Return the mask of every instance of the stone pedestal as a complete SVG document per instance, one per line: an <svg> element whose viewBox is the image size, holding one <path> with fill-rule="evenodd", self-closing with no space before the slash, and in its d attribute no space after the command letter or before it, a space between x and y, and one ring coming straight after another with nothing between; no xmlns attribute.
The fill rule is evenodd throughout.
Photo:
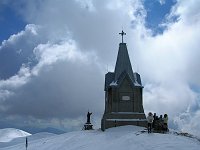
<svg viewBox="0 0 200 150"><path fill-rule="evenodd" d="M93 130L93 125L90 123L85 123L84 126L84 130Z"/></svg>

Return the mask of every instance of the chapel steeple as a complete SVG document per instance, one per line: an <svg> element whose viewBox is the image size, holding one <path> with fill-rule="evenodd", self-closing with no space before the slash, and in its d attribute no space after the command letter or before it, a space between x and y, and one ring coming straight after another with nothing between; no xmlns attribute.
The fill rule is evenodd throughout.
<svg viewBox="0 0 200 150"><path fill-rule="evenodd" d="M115 72L114 70L115 76L115 81L117 81L118 80L120 75L124 72L128 73L131 79L134 81L134 78L131 64L127 48L126 43L123 42L123 36L127 34L122 30L122 32L118 34L121 34L122 38L122 43L119 44L119 47L117 59L115 67Z"/></svg>
<svg viewBox="0 0 200 150"><path fill-rule="evenodd" d="M133 84L138 85L140 84L142 87L141 83L141 80L139 74L135 73L133 73L132 67L128 52L126 43L123 42L123 36L127 34L122 30L122 32L118 34L121 34L122 38L122 43L119 44L119 48L117 57L117 61L116 62L114 74L115 74L115 82L119 81L120 76L122 76L122 74L128 74Z"/></svg>

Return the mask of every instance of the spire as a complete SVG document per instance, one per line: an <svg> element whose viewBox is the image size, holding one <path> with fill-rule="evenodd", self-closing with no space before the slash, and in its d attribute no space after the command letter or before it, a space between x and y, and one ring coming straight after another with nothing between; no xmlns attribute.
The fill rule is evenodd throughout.
<svg viewBox="0 0 200 150"><path fill-rule="evenodd" d="M133 82L134 82L134 77L131 64L129 57L129 56L127 48L126 43L123 43L123 40L122 43L119 44L119 49L116 63L115 70L115 81L117 81L122 73L124 72L128 73Z"/></svg>

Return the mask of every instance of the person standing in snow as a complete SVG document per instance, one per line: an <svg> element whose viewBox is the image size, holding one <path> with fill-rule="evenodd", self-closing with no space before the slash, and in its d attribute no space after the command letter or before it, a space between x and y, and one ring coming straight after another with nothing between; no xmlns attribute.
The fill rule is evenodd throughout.
<svg viewBox="0 0 200 150"><path fill-rule="evenodd" d="M164 114L163 121L163 129L164 131L168 131L168 115L166 114Z"/></svg>
<svg viewBox="0 0 200 150"><path fill-rule="evenodd" d="M157 117L155 112L154 114L153 117L154 118L152 126L152 128L155 128L155 122Z"/></svg>
<svg viewBox="0 0 200 150"><path fill-rule="evenodd" d="M154 120L153 115L150 111L147 118L148 126L148 133L151 133L153 120Z"/></svg>

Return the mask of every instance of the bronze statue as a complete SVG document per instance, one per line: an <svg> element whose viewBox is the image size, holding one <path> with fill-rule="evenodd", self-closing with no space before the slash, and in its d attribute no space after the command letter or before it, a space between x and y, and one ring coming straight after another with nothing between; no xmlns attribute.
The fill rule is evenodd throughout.
<svg viewBox="0 0 200 150"><path fill-rule="evenodd" d="M92 113L91 114L88 110L87 117L87 124L91 124L90 119L90 117Z"/></svg>

